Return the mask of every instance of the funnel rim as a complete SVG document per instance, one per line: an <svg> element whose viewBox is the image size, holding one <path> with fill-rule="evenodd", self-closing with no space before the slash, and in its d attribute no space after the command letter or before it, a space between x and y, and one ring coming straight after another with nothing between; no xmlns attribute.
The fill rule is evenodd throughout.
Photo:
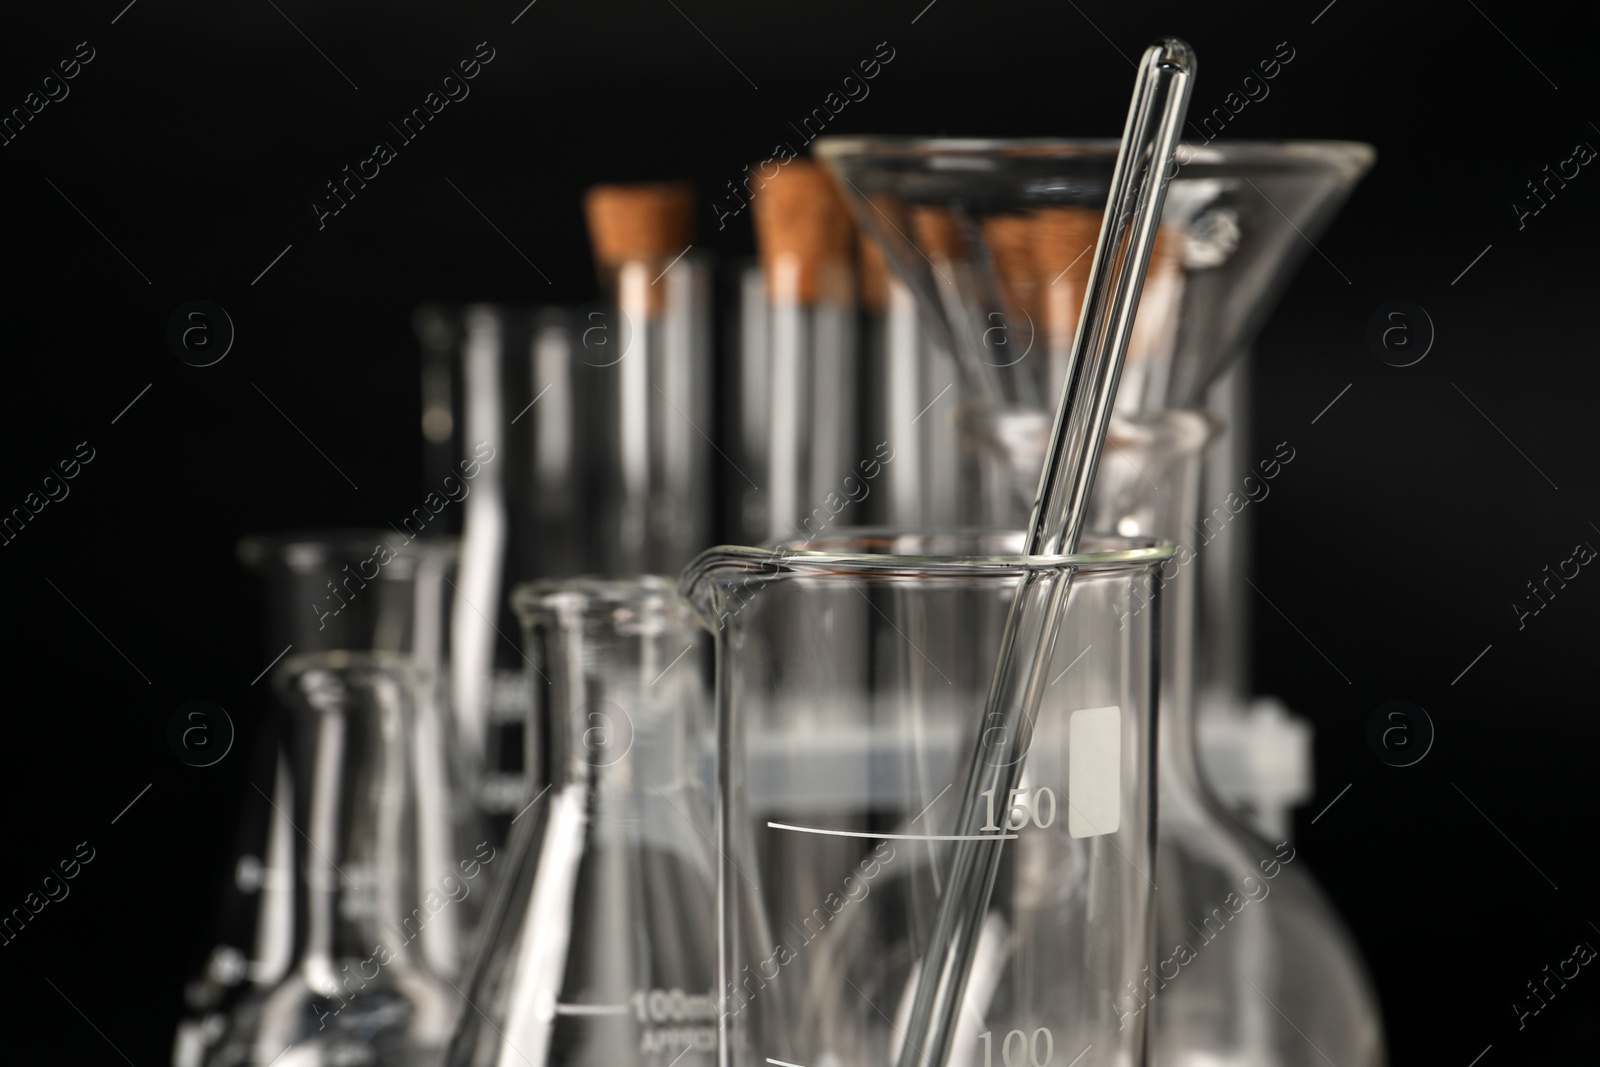
<svg viewBox="0 0 1600 1067"><path fill-rule="evenodd" d="M856 160L911 160L971 156L1005 159L1061 159L1086 156L1104 156L1113 163L1121 142L1111 138L973 138L897 135L834 135L817 138L812 151L825 162L835 165ZM1180 164L1229 167L1271 166L1276 169L1300 163L1307 169L1347 170L1358 176L1370 168L1377 157L1374 146L1365 142L1330 139L1252 140L1209 142L1198 146L1184 141L1177 148Z"/></svg>

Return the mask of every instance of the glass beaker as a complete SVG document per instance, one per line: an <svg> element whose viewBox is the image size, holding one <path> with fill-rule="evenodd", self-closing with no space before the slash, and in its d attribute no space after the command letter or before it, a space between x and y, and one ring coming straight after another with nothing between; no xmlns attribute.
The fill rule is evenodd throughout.
<svg viewBox="0 0 1600 1067"><path fill-rule="evenodd" d="M666 578L579 579L522 586L513 596L540 692L544 787L513 826L514 869L497 897L462 995L467 1002L445 1060L451 1067L620 1067L625 1064L704 1067L715 1057L715 878L710 791L711 723L704 671L707 643Z"/></svg>
<svg viewBox="0 0 1600 1067"><path fill-rule="evenodd" d="M726 548L706 552L685 572L681 586L716 642L721 941L718 983L726 1066L876 1067L896 1061L944 877L965 769L984 734L983 713L1005 619L1021 579L1071 582L1057 653L1018 791L992 798L987 833L1006 856L977 950L956 1040L962 1062L982 1066L1069 1063L1141 1064L1145 1021L1116 1007L1116 991L1140 976L1150 957L1159 566L1171 552L1148 542L1087 540L1084 553L1068 557L1021 557L1021 534L862 530L766 550Z"/></svg>
<svg viewBox="0 0 1600 1067"><path fill-rule="evenodd" d="M392 532L253 540L240 551L281 573L280 594L269 601L269 615L297 627L298 642L273 672L273 686L287 710L285 735L292 804L275 812L295 830L288 866L294 873L289 962L280 979L249 994L205 1061L213 1067L280 1063L311 1067L358 1063L382 1067L421 1067L434 1061L448 1033L455 997L447 982L463 962L463 937L478 901L466 902L492 853L471 848L444 694L445 577L455 560L453 541L404 543Z"/></svg>

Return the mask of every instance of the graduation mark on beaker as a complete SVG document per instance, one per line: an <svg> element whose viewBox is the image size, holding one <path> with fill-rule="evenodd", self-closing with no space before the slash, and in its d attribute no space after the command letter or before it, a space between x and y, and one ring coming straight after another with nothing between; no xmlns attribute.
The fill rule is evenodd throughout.
<svg viewBox="0 0 1600 1067"><path fill-rule="evenodd" d="M1046 786L1035 791L1031 801L1026 787L1011 789L1011 802L1004 829L1011 831L1021 831L1031 822L1039 828L1046 828L1054 823L1057 812L1057 804L1054 790ZM985 823L980 829L986 831L1001 830L1000 826L995 822L994 801L995 789L991 788L980 793L985 800L987 817ZM1048 799L1049 817L1042 815ZM1013 818L1020 810L1021 820L1013 823Z"/></svg>
<svg viewBox="0 0 1600 1067"><path fill-rule="evenodd" d="M684 990L675 987L669 990L657 989L636 991L630 998L632 1008L640 1023L654 1023L696 1021L710 1021L716 1019L716 1006L711 994L687 994Z"/></svg>
<svg viewBox="0 0 1600 1067"><path fill-rule="evenodd" d="M1047 1067L1053 1056L1053 1036L1048 1028L1041 1027L1033 1031L1031 1037L1022 1030L1010 1030L1001 1043L1001 1058L1005 1067ZM994 1067L991 1031L984 1031L977 1036L983 1044L983 1067Z"/></svg>
<svg viewBox="0 0 1600 1067"><path fill-rule="evenodd" d="M592 1016L625 1015L631 1010L627 1004L615 1005L593 1005L556 1003L555 1008L555 1015L580 1016Z"/></svg>
<svg viewBox="0 0 1600 1067"><path fill-rule="evenodd" d="M807 833L856 838L931 841L996 840L1008 840L1017 838L1016 833L984 833L964 835L908 834L849 831L810 827L768 821L767 826L771 828Z"/></svg>

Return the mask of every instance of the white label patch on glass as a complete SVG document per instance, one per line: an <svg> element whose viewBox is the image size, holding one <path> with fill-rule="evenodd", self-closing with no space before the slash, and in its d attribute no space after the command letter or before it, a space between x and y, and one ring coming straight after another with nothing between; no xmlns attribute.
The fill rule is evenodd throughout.
<svg viewBox="0 0 1600 1067"><path fill-rule="evenodd" d="M1118 706L1077 710L1072 713L1069 722L1068 827L1072 838L1083 838L1115 833L1120 827L1121 803L1121 712Z"/></svg>

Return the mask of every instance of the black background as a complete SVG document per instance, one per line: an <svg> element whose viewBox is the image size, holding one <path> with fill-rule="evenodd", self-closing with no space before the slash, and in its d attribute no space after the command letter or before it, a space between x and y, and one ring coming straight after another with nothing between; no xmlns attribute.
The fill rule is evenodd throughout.
<svg viewBox="0 0 1600 1067"><path fill-rule="evenodd" d="M536 0L478 4L102 1L8 10L0 46L0 107L9 111L85 39L96 57L0 156L6 313L0 510L10 511L85 440L96 458L0 555L7 625L0 910L9 911L84 840L97 857L0 955L6 1061L21 1062L19 1046L61 1063L165 1063L184 978L205 948L236 818L251 803L249 741L264 698L252 586L233 558L239 535L267 528L380 523L411 508L419 488L418 365L409 312L422 299L578 303L594 294L577 195L594 180L689 176L701 187L698 247L740 255L752 247L746 215L718 233L710 199L886 40L896 57L828 132L1116 135L1139 50L1160 32L1185 35L1202 59L1193 107L1207 111L1284 40L1296 56L1226 136L1346 138L1374 143L1379 162L1299 271L1257 344L1254 459L1286 439L1297 452L1254 517L1257 599L1256 683L1316 723L1316 796L1298 815L1298 847L1350 924L1377 978L1394 1063L1509 1063L1595 1063L1600 978L1583 973L1519 1033L1509 1002L1581 940L1600 941L1593 848L1598 577L1586 570L1519 631L1511 599L1582 540L1600 544L1595 447L1594 239L1600 179L1589 166L1520 230L1512 205L1526 182L1600 136L1590 80L1596 12L1485 0L1433 3L1327 0L1242 6L896 0L892 3ZM310 202L482 40L496 51L480 78L320 232ZM180 764L163 736L170 711L194 697L223 704L242 730L234 755L207 770ZM183 365L164 340L172 309L197 297L225 306L239 334L228 358L205 370ZM1432 752L1414 767L1386 767L1365 740L1369 714L1392 697L1418 702L1438 728ZM1424 306L1438 333L1427 359L1406 369L1384 365L1363 340L1372 311L1394 298Z"/></svg>

